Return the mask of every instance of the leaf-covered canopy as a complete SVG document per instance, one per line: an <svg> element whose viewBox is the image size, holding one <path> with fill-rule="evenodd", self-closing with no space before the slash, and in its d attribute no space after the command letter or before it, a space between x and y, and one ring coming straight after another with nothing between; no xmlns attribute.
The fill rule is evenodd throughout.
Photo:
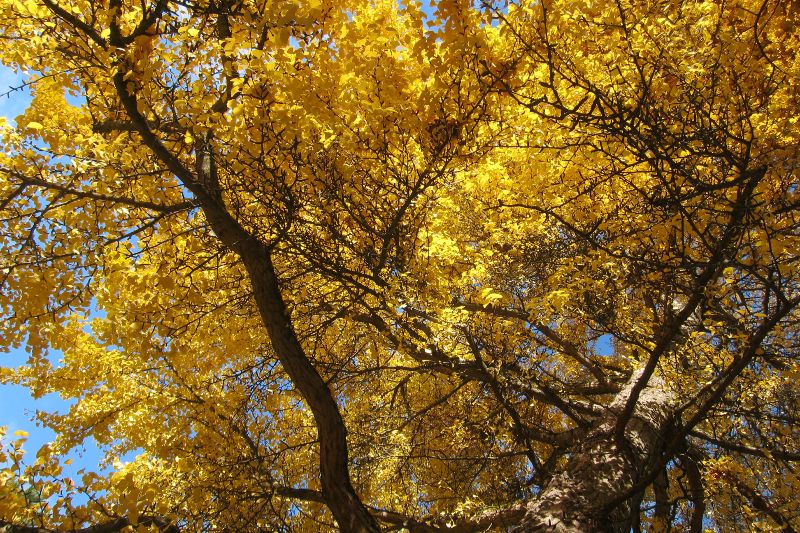
<svg viewBox="0 0 800 533"><path fill-rule="evenodd" d="M37 415L59 436L34 459L25 459L18 439L0 453L0 526L10 531L119 531L130 527L163 531L373 531L403 527L416 531L480 531L513 526L532 531L792 530L800 524L798 310L800 299L798 187L798 3L775 0L552 0L521 2L270 1L256 0L1 0L0 61L25 73L34 99L25 112L0 130L0 338L5 348L27 346L29 364L4 371L3 380L74 400L67 413ZM90 436L104 448L111 474L64 479L60 462Z"/></svg>

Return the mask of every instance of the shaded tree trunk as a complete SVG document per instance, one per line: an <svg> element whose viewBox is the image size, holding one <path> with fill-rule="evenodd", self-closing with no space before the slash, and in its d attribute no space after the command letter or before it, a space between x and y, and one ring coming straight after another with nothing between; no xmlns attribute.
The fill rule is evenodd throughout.
<svg viewBox="0 0 800 533"><path fill-rule="evenodd" d="M615 436L615 423L640 375L640 371L634 373L627 385L617 396L599 426L589 434L578 450L572 454L564 471L553 478L536 499L528 504L526 513L516 531L532 532L583 533L599 531L627 532L630 528L630 492L642 478L658 461L671 419L672 397L660 378L652 377L640 394L636 408L627 426L621 443Z"/></svg>

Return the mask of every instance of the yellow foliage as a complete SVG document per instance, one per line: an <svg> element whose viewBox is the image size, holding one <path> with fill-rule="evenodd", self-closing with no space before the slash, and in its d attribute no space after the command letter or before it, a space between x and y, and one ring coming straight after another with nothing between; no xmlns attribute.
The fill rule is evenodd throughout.
<svg viewBox="0 0 800 533"><path fill-rule="evenodd" d="M607 442L622 463L619 483L579 483L587 516L622 521L623 501L641 501L640 523L654 531L664 527L733 530L799 527L798 483L798 304L800 300L800 221L798 217L798 6L782 1L627 0L490 2L443 1L154 2L75 0L0 0L0 62L27 73L33 100L14 123L0 123L0 338L5 349L26 345L29 363L0 373L1 381L26 385L36 397L54 393L71 402L68 411L36 415L58 437L26 462L19 431L0 451L0 523L69 530L114 519L134 531L364 530L376 527L462 527L470 532L532 522L547 489L581 471L593 442ZM82 471L80 482L62 476L62 467L89 437L107 454L97 472ZM656 385L660 393L657 409L636 400ZM644 418L664 413L666 428ZM41 495L34 504L24 491L31 487Z"/></svg>

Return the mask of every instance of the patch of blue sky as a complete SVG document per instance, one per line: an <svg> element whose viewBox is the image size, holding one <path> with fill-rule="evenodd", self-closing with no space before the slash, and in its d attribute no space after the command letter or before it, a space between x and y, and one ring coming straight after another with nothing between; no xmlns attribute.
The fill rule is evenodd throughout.
<svg viewBox="0 0 800 533"><path fill-rule="evenodd" d="M9 438L13 438L14 432L23 431L29 435L23 448L31 454L25 460L33 461L37 450L55 439L56 434L37 420L36 412L65 413L76 401L63 399L57 394L48 394L35 399L28 389L22 386L10 384L0 384L0 426L6 426ZM32 100L30 88L26 83L27 75L0 64L0 115L14 125L16 117L23 113ZM64 476L77 477L81 469L97 471L103 454L92 439L87 439L82 448L74 451L72 465L64 465ZM19 347L0 354L0 367L13 368L26 364L29 356L24 347ZM61 352L51 350L48 357L53 365L59 365L62 356ZM67 100L72 105L82 105L83 97L68 95ZM93 307L92 312L97 313L97 309Z"/></svg>
<svg viewBox="0 0 800 533"><path fill-rule="evenodd" d="M22 73L14 70L4 65L0 65L0 116L4 117L11 122L27 108L31 101L32 97L30 89L26 84L26 76Z"/></svg>

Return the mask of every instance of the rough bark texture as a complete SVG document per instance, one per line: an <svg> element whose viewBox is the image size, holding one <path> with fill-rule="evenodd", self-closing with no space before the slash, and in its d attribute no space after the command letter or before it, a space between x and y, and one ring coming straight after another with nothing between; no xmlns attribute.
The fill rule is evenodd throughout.
<svg viewBox="0 0 800 533"><path fill-rule="evenodd" d="M530 503L517 531L565 533L585 533L597 531L628 531L629 505L624 501L609 511L608 507L631 490L658 457L664 433L671 419L672 400L661 379L653 377L641 392L636 409L627 425L622 443L613 436L617 418L642 372L634 373L627 385L617 396L609 409L607 419L588 435L586 440L572 456L563 472L553 478L539 497Z"/></svg>

